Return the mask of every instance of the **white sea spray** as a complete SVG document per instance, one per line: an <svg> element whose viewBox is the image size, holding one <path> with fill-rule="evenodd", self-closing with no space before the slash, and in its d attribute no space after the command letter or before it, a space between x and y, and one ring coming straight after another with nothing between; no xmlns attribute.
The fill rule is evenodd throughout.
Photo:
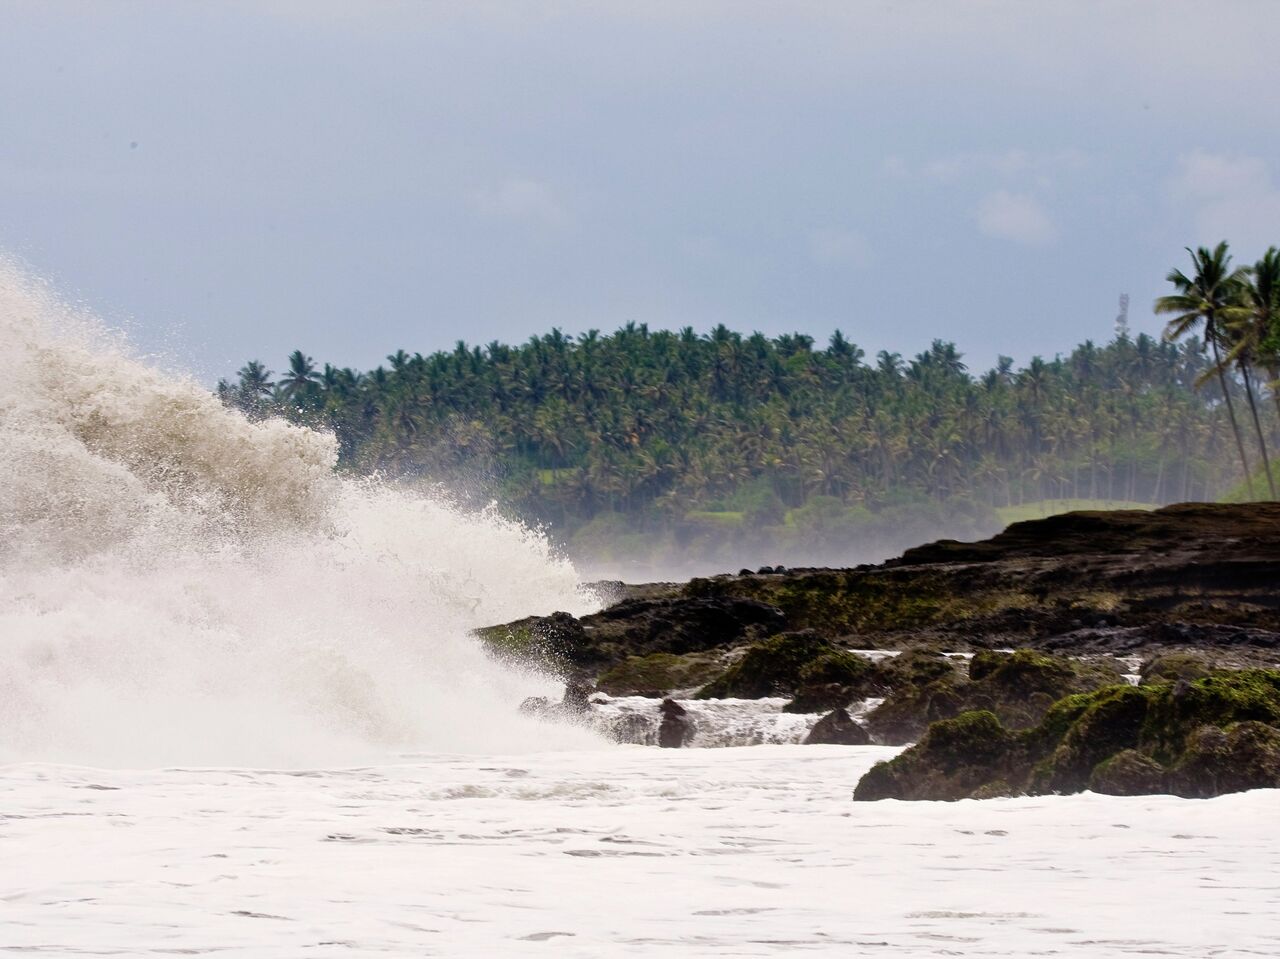
<svg viewBox="0 0 1280 959"><path fill-rule="evenodd" d="M585 731L536 723L514 709L525 694L554 691L555 682L494 663L467 633L473 627L561 609L580 614L595 607L570 564L554 555L545 537L490 512L476 514L387 486L338 477L334 437L278 420L251 422L194 382L156 370L132 355L122 340L9 264L0 266L0 759L73 761L98 765L339 763L379 758L412 749L468 751L598 743Z"/></svg>

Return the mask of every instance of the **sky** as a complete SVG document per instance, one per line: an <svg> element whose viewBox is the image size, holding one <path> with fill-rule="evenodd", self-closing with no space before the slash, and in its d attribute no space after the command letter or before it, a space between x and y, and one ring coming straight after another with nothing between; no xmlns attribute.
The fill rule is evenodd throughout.
<svg viewBox="0 0 1280 959"><path fill-rule="evenodd" d="M1112 336L1120 293L1130 293L1133 330L1158 332L1151 305L1186 246L1226 240L1246 263L1280 240L1280 3L1264 0L849 2L377 2L0 2L0 249L130 334L141 349L210 383L256 357L278 371L294 348L335 365L369 369L397 349L427 353L456 343L521 342L554 326L572 334L639 321L653 327L808 333L822 343L837 327L866 350L915 354L937 337L956 342L976 370L1007 353L1020 362Z"/></svg>

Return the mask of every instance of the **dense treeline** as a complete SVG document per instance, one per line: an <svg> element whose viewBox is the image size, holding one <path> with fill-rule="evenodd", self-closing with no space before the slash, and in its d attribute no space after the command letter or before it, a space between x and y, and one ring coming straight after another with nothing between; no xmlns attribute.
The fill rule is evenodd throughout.
<svg viewBox="0 0 1280 959"><path fill-rule="evenodd" d="M930 533L981 534L997 525L992 510L1033 500L1068 498L1161 502L1217 498L1242 479L1223 395L1194 389L1216 369L1204 341L1190 335L1180 343L1121 333L1106 346L1085 342L1063 358L1033 359L1022 369L1003 356L991 370L972 375L953 344L938 341L911 359L883 351L873 361L839 332L822 348L804 334L743 336L720 325L706 335L628 324L609 336L592 331L573 339L556 330L521 345L467 346L426 356L398 352L370 373L323 366L297 351L278 380L258 361L245 365L236 383L220 383L222 398L253 416L281 414L335 431L345 469L434 479L456 488L476 484L586 553L643 552L660 543L704 552L743 546L817 558L891 552ZM1222 320L1205 331L1224 366L1241 358ZM1244 381L1231 366L1220 384L1237 406L1248 402Z"/></svg>

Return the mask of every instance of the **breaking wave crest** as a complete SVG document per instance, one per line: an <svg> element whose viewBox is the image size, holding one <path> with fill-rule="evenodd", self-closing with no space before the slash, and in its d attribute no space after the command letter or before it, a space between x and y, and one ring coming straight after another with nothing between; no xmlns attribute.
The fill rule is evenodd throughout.
<svg viewBox="0 0 1280 959"><path fill-rule="evenodd" d="M153 369L131 355L120 339L13 267L0 262L0 637L0 761L47 760L102 765L310 765L364 762L413 751L511 751L595 742L582 730L548 727L518 715L514 705L531 692L548 692L549 679L518 673L487 658L466 632L476 626L561 609L581 614L596 605L567 561L555 557L544 537L492 513L465 513L443 502L336 475L333 437L280 421L250 422L194 383Z"/></svg>

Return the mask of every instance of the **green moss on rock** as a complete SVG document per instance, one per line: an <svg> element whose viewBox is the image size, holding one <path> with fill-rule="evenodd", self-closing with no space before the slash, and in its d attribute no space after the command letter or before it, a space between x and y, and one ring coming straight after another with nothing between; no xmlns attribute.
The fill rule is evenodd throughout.
<svg viewBox="0 0 1280 959"><path fill-rule="evenodd" d="M887 798L956 800L964 798L1002 778L991 772L1007 765L1016 740L993 713L986 711L972 711L931 725L919 744L892 760L875 765L859 782L854 794L854 800L871 800Z"/></svg>
<svg viewBox="0 0 1280 959"><path fill-rule="evenodd" d="M1032 794L1076 792L1088 788L1122 795L1169 791L1189 797L1211 796L1245 789L1280 786L1280 671L1254 669L1217 673L1195 681L1135 687L1120 685L1066 697L1052 706L1036 728L999 735L989 721L966 720L965 736L949 721L932 724L918 743L885 766L873 768L855 793L855 798L950 799L976 794L995 782Z"/></svg>
<svg viewBox="0 0 1280 959"><path fill-rule="evenodd" d="M1190 681L1202 678L1210 674L1212 668L1206 658L1198 654L1189 652L1173 652L1155 656L1144 662L1140 670L1140 682L1144 684L1154 684L1174 681L1181 679Z"/></svg>
<svg viewBox="0 0 1280 959"><path fill-rule="evenodd" d="M1260 788L1280 788L1280 728L1250 720L1234 724L1225 730L1215 726L1200 727L1188 737L1186 749L1167 779L1174 794L1190 798L1206 798L1225 793Z"/></svg>
<svg viewBox="0 0 1280 959"><path fill-rule="evenodd" d="M870 663L860 657L839 649L813 631L805 631L779 634L749 648L741 660L698 692L698 698L758 698L777 695L790 696L805 684L854 683L869 674Z"/></svg>
<svg viewBox="0 0 1280 959"><path fill-rule="evenodd" d="M903 667L923 676L927 668L945 670L937 679L921 684L898 687L868 716L868 726L879 740L891 746L916 740L928 724L971 710L991 710L1009 729L1024 729L1038 725L1056 701L1072 693L1091 690L1120 682L1121 676L1112 664L1079 661L1029 650L1019 650L1012 653L984 652L975 655L970 663L967 681L950 665L943 666L920 654Z"/></svg>
<svg viewBox="0 0 1280 959"><path fill-rule="evenodd" d="M1133 749L1126 749L1104 760L1095 767L1090 776L1088 787L1092 791L1108 795L1125 796L1147 795L1164 792L1166 788L1166 770L1155 760Z"/></svg>
<svg viewBox="0 0 1280 959"><path fill-rule="evenodd" d="M678 655L667 653L656 653L646 656L628 658L604 673L597 681L597 688L612 696L633 695L655 697L665 697L673 691L689 689L703 685L724 671L717 657L696 654Z"/></svg>

